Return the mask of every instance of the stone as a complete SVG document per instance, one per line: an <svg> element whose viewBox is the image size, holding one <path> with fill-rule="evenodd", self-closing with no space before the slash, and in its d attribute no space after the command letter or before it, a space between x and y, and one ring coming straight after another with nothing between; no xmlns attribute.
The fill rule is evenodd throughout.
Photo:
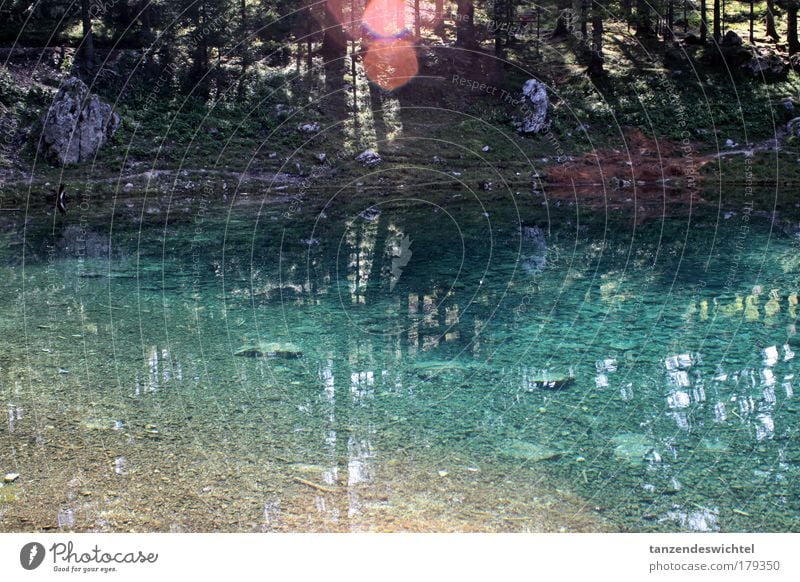
<svg viewBox="0 0 800 582"><path fill-rule="evenodd" d="M274 108L275 116L280 119L286 119L294 113L294 108L288 105L278 103L280 104L276 104Z"/></svg>
<svg viewBox="0 0 800 582"><path fill-rule="evenodd" d="M88 88L79 78L69 77L62 84L42 122L41 139L38 144L40 152L53 162L62 165L74 164L94 159L98 151L116 131L120 123L120 116L113 111L112 107L90 93Z"/></svg>
<svg viewBox="0 0 800 582"><path fill-rule="evenodd" d="M306 123L298 125L298 132L305 134L314 134L320 132L320 125L316 121L311 123Z"/></svg>
<svg viewBox="0 0 800 582"><path fill-rule="evenodd" d="M800 117L795 117L787 123L786 128L789 136L800 137Z"/></svg>
<svg viewBox="0 0 800 582"><path fill-rule="evenodd" d="M539 133L548 127L549 123L547 118L549 103L545 84L535 79L528 79L522 89L523 97L520 104L521 121L517 123L519 133Z"/></svg>
<svg viewBox="0 0 800 582"><path fill-rule="evenodd" d="M615 445L614 453L614 457L620 460L626 461L632 465L639 465L643 463L648 455L654 450L654 442L648 437L644 435L633 433L623 433L612 438L611 443Z"/></svg>
<svg viewBox="0 0 800 582"><path fill-rule="evenodd" d="M718 454L730 452L730 447L726 442L716 438L704 438L700 440L699 449L704 452Z"/></svg>
<svg viewBox="0 0 800 582"><path fill-rule="evenodd" d="M546 371L527 377L527 381L529 390L538 389L560 390L572 384L575 380L574 376L563 374L554 373Z"/></svg>
<svg viewBox="0 0 800 582"><path fill-rule="evenodd" d="M20 474L16 472L9 472L4 475L3 480L4 483L12 483L16 481L20 476Z"/></svg>
<svg viewBox="0 0 800 582"><path fill-rule="evenodd" d="M323 153L320 153L316 155L317 160L321 163L325 163L327 160L327 154Z"/></svg>
<svg viewBox="0 0 800 582"><path fill-rule="evenodd" d="M504 443L500 450L501 455L518 460L535 463L559 458L567 452L555 450L539 444L520 440L509 440Z"/></svg>
<svg viewBox="0 0 800 582"><path fill-rule="evenodd" d="M481 151L485 153L490 151L491 150L490 146L486 145L482 147Z"/></svg>
<svg viewBox="0 0 800 582"><path fill-rule="evenodd" d="M303 354L300 347L290 342L260 342L252 346L245 346L234 352L235 356L256 358L263 357L273 357L287 359L291 359L300 358Z"/></svg>
<svg viewBox="0 0 800 582"><path fill-rule="evenodd" d="M372 149L368 149L356 156L355 160L364 165L370 167L378 164L382 162L381 157Z"/></svg>
<svg viewBox="0 0 800 582"><path fill-rule="evenodd" d="M755 77L759 78L774 79L783 77L788 71L788 65L784 59L779 55L774 53L769 53L761 55L757 55L741 65L741 68L752 74Z"/></svg>
<svg viewBox="0 0 800 582"><path fill-rule="evenodd" d="M128 193L132 191L134 187L134 184L130 182L129 182L125 184L123 189L125 193Z"/></svg>
<svg viewBox="0 0 800 582"><path fill-rule="evenodd" d="M722 46L728 46L735 47L742 46L743 42L740 36L730 29L724 36L721 42Z"/></svg>

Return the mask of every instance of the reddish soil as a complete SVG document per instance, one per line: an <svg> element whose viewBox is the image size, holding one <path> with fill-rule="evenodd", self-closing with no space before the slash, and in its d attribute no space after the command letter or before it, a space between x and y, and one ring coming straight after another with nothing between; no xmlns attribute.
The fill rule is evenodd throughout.
<svg viewBox="0 0 800 582"><path fill-rule="evenodd" d="M698 155L693 144L686 147L670 140L649 138L640 131L633 129L627 132L618 147L590 152L563 164L549 168L546 177L546 193L551 200L571 202L597 210L622 211L635 216L637 222L668 214L673 215L689 211L693 205L704 202L699 194L700 170L712 157Z"/></svg>

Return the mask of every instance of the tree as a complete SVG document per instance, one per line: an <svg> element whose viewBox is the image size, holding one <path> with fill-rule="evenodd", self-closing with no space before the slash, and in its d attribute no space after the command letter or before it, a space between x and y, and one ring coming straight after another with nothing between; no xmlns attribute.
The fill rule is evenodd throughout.
<svg viewBox="0 0 800 582"><path fill-rule="evenodd" d="M663 31L663 36L665 43L673 38L674 14L674 0L667 0L666 22Z"/></svg>
<svg viewBox="0 0 800 582"><path fill-rule="evenodd" d="M700 0L700 42L704 44L707 40L707 33L708 29L707 24L707 0Z"/></svg>
<svg viewBox="0 0 800 582"><path fill-rule="evenodd" d="M720 0L713 0L713 37L716 42L719 43L721 39L721 19Z"/></svg>
<svg viewBox="0 0 800 582"><path fill-rule="evenodd" d="M81 18L83 38L82 43L82 63L87 70L91 70L94 65L94 39L92 27L91 5L90 0L81 0Z"/></svg>
<svg viewBox="0 0 800 582"><path fill-rule="evenodd" d="M462 47L473 47L475 40L474 15L474 5L472 0L457 0L456 45Z"/></svg>
<svg viewBox="0 0 800 582"><path fill-rule="evenodd" d="M604 63L602 37L603 33L603 22L601 9L594 4L592 19L592 38L589 67L588 68L588 74L593 77L600 77L604 72Z"/></svg>
<svg viewBox="0 0 800 582"><path fill-rule="evenodd" d="M774 0L766 0L767 5L766 18L766 31L767 35L771 37L775 43L781 39L776 29L774 15L775 6L774 4Z"/></svg>
<svg viewBox="0 0 800 582"><path fill-rule="evenodd" d="M786 10L787 30L787 38L789 54L795 54L800 52L800 43L798 40L798 34L797 23L798 11L800 8L800 2L797 0L781 0L777 4Z"/></svg>
<svg viewBox="0 0 800 582"><path fill-rule="evenodd" d="M569 34L570 30L572 16L571 12L572 8L572 0L557 0L556 6L558 11L554 30L552 34L553 37L561 37Z"/></svg>
<svg viewBox="0 0 800 582"><path fill-rule="evenodd" d="M636 34L640 36L651 36L654 32L650 5L648 0L637 0L636 9L637 13L636 22Z"/></svg>

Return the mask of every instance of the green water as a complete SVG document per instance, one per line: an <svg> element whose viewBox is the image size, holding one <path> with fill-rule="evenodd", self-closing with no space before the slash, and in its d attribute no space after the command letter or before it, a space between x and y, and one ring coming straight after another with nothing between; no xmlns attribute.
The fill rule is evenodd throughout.
<svg viewBox="0 0 800 582"><path fill-rule="evenodd" d="M800 242L767 217L707 208L640 224L594 211L545 204L536 196L484 198L438 192L380 196L363 203L266 202L260 195L228 197L213 203L196 194L76 205L65 219L39 207L2 216L0 399L5 410L0 432L0 471L21 474L0 490L0 527L5 531L48 529L114 531L797 531L800 514L800 452L794 354ZM260 343L277 343L281 353L258 358L235 354ZM572 379L557 390L542 382Z"/></svg>

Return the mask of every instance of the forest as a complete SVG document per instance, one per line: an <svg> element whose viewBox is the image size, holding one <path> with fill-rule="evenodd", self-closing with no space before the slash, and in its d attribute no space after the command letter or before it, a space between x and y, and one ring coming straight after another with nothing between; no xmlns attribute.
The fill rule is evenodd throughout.
<svg viewBox="0 0 800 582"><path fill-rule="evenodd" d="M420 136L486 147L479 123L498 128L507 138L493 146L513 171L505 177L513 181L519 171L512 162L520 148L548 164L600 152L612 165L607 174L624 184L613 154L635 143L668 153L688 139L698 160L698 172L715 180L742 181L742 175L728 170L740 148L754 155L752 170L759 182L776 182L776 165L782 165L781 181L794 179L795 106L798 100L798 2L781 0L763 2L722 0L523 1L330 0L299 2L264 0L84 0L67 3L50 0L13 0L0 6L0 123L4 129L0 169L9 180L37 175L46 180L53 169L46 156L38 156L42 122L65 78L79 77L119 115L119 127L91 164L94 174L130 173L137 164L192 171L218 164L231 171L306 177L335 149L344 158L375 149L386 164L432 159L426 146L393 138ZM533 77L548 91L546 130L519 135L521 87ZM604 182L570 166L541 172L554 180L577 171L580 182ZM670 162L628 161L648 174L671 173ZM459 111L461 118L436 121L446 111ZM60 164L59 173L77 171L73 164ZM316 128L326 128L308 142Z"/></svg>

